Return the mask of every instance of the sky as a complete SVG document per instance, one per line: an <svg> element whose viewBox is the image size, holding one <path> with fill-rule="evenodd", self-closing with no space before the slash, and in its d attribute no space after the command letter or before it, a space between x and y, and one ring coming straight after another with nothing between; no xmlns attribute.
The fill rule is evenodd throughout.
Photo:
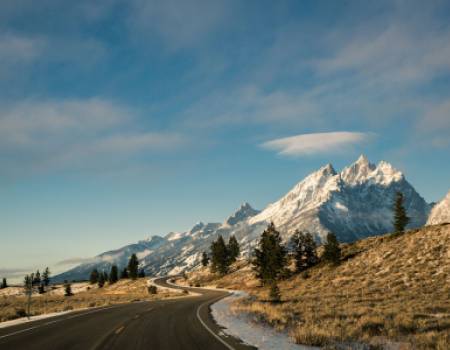
<svg viewBox="0 0 450 350"><path fill-rule="evenodd" d="M356 160L362 152L373 162L390 161L428 202L437 201L450 189L450 3L446 1L356 1L110 0L97 1L29 0L2 0L0 8L0 277L16 278L32 270L49 266L53 272L63 271L86 258L158 234L187 230L197 222L221 222L245 200L259 210L279 198L306 175L329 162L338 170Z"/></svg>

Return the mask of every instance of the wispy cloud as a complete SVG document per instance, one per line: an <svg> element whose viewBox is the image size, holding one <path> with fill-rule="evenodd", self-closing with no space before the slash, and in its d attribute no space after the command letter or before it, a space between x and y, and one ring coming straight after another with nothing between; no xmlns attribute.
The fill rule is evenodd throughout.
<svg viewBox="0 0 450 350"><path fill-rule="evenodd" d="M174 131L148 130L139 127L136 112L126 107L101 98L92 98L88 99L75 99L40 101L34 100L23 101L0 111L0 157L5 165L2 171L20 172L24 170L45 170L51 168L61 169L74 168L78 169L98 163L103 167L107 167L112 163L122 162L131 156L144 152L150 153L177 149L181 145L187 142L186 137Z"/></svg>
<svg viewBox="0 0 450 350"><path fill-rule="evenodd" d="M191 1L175 0L158 1L136 0L130 1L131 14L128 20L132 35L144 38L160 37L164 46L172 50L189 47L196 47L200 45L217 30L220 25L226 23L225 20L228 14L230 2L221 0L195 0Z"/></svg>
<svg viewBox="0 0 450 350"><path fill-rule="evenodd" d="M351 147L361 143L366 142L373 137L374 134L357 132L329 132L325 133L318 133L304 134L288 137L271 140L264 143L261 146L267 149L276 151L278 154L292 156L311 155L321 153L332 153L341 152L347 150Z"/></svg>
<svg viewBox="0 0 450 350"><path fill-rule="evenodd" d="M24 276L34 269L20 268L0 268L0 277L2 278L6 278L17 279Z"/></svg>
<svg viewBox="0 0 450 350"><path fill-rule="evenodd" d="M60 261L55 264L57 266L58 266L77 265L79 264L90 263L97 261L94 259L96 258L86 258L78 257L74 257L72 258L65 259Z"/></svg>

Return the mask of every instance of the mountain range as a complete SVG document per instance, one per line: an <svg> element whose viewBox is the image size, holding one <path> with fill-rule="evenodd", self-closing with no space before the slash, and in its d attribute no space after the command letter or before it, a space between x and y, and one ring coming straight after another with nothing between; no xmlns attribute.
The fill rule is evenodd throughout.
<svg viewBox="0 0 450 350"><path fill-rule="evenodd" d="M244 256L255 246L261 233L272 220L284 239L288 240L296 229L310 231L318 242L323 242L328 232L334 232L341 242L351 242L362 238L392 231L392 210L395 193L400 190L404 196L404 205L410 219L409 228L421 227L427 223L434 223L449 220L449 195L434 207L423 199L401 173L385 160L373 165L365 156L361 156L353 163L337 173L331 164L327 164L311 174L297 184L284 196L261 211L252 208L249 203L244 203L222 223L197 223L187 232L172 232L163 237L157 236L111 251L103 253L55 277L53 281L86 279L93 268L108 271L113 263L123 268L133 252L137 255L141 267L149 275L175 274L192 269L199 265L203 251L208 251L212 241L221 235L226 239L231 235L235 235L239 242Z"/></svg>

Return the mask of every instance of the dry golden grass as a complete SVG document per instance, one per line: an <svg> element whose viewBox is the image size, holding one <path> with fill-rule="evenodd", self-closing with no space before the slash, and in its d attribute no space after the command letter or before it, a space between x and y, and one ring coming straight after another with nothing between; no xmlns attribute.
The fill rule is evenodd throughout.
<svg viewBox="0 0 450 350"><path fill-rule="evenodd" d="M283 301L275 304L268 301L268 289L261 287L244 261L230 274L222 278L212 275L205 269L189 275L190 284L211 285L248 291L250 297L239 300L232 307L236 313L243 312L278 329L288 330L297 343L312 345L331 346L335 344L359 342L375 346L395 342L400 348L435 349L450 349L450 225L438 225L410 231L399 237L392 238L388 235L366 239L350 244L343 245L343 261L339 266L319 265L311 269L305 274L296 275L278 283Z"/></svg>
<svg viewBox="0 0 450 350"><path fill-rule="evenodd" d="M41 295L37 294L33 295L31 303L31 316L49 313L101 306L145 300L152 300L176 296L174 294L162 291L154 295L149 294L147 287L147 279L139 279L135 281L129 280L121 280L112 285L106 284L103 288L99 288L95 285L91 286L86 283L76 283L72 284L74 295L67 297L63 295L63 288L59 287ZM0 322L14 319L25 316L27 297L23 295L5 295L0 296Z"/></svg>

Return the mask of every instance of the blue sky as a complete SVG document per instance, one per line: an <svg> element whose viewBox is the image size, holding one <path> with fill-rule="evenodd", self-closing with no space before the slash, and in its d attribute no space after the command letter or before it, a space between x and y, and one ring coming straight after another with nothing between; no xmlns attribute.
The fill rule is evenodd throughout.
<svg viewBox="0 0 450 350"><path fill-rule="evenodd" d="M78 260L157 234L187 229L198 221L221 221L245 200L260 209L282 195L307 174L330 161L338 170L365 153L373 163L385 159L401 170L427 201L439 200L449 190L450 166L450 4L446 1L226 1L206 0L184 1L105 0L101 1L7 0L0 3L0 276L22 275L26 271L50 265L55 272L65 269Z"/></svg>

